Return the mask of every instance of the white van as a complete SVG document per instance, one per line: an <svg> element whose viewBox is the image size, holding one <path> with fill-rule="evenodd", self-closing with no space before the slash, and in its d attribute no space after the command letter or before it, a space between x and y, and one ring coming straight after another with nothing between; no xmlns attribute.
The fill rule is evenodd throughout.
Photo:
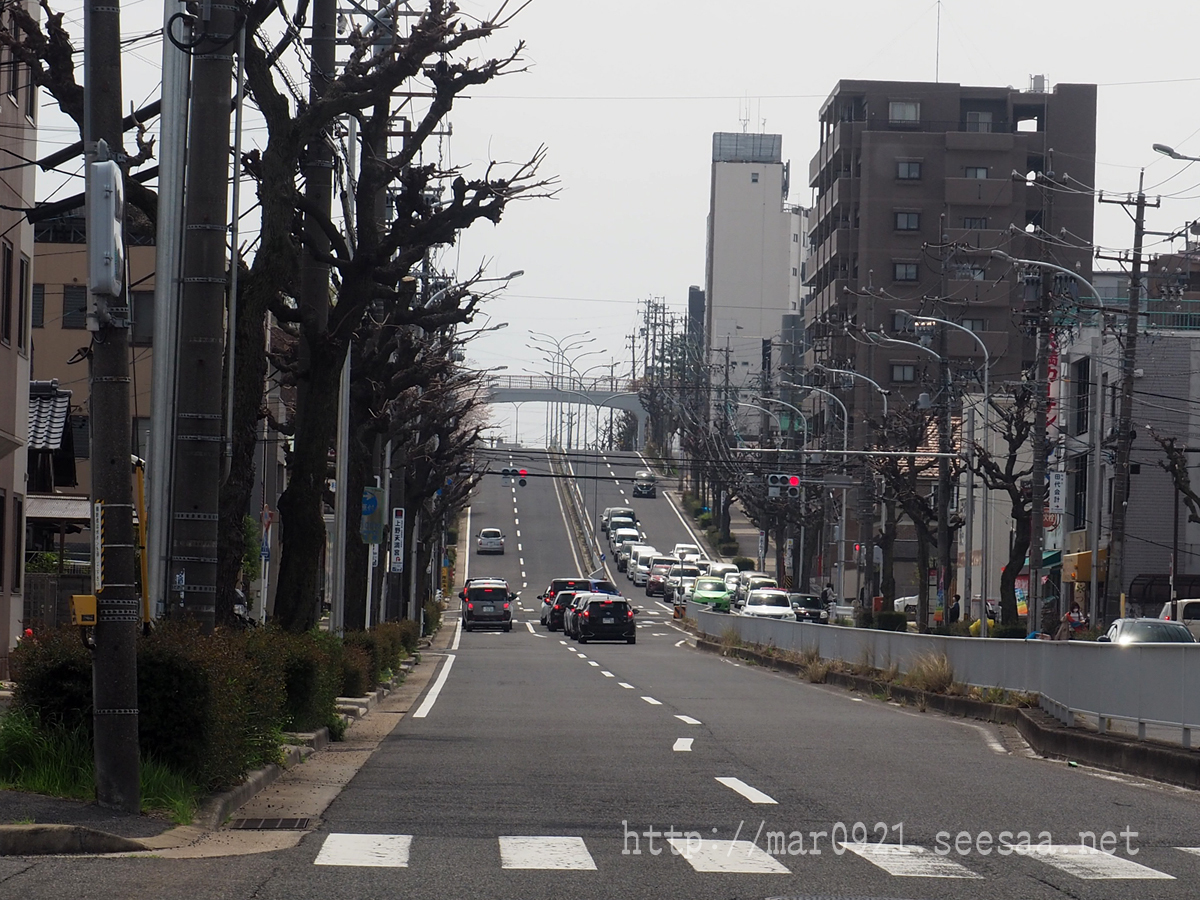
<svg viewBox="0 0 1200 900"><path fill-rule="evenodd" d="M1164 605L1158 618L1165 620L1174 620L1182 622L1191 632L1195 636L1200 640L1200 599L1188 599L1180 598L1176 603L1177 609L1172 617L1172 605L1169 601Z"/></svg>
<svg viewBox="0 0 1200 900"><path fill-rule="evenodd" d="M627 570L628 575L635 585L644 586L648 578L651 561L660 554L655 547L647 546L639 549L632 558Z"/></svg>

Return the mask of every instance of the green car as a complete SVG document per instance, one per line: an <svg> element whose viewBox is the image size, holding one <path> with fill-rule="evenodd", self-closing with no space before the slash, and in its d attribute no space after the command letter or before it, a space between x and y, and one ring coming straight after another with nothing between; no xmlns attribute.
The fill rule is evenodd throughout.
<svg viewBox="0 0 1200 900"><path fill-rule="evenodd" d="M714 611L729 612L730 608L731 593L723 579L712 577L701 576L696 579L691 597L694 602L711 606Z"/></svg>

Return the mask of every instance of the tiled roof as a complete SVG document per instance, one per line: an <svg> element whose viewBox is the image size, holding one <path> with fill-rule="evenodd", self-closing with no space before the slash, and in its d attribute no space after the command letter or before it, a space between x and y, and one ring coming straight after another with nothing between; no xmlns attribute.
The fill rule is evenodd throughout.
<svg viewBox="0 0 1200 900"><path fill-rule="evenodd" d="M72 391L59 389L57 380L50 381L30 381L29 431L28 450L57 450L61 446L64 430L68 425Z"/></svg>

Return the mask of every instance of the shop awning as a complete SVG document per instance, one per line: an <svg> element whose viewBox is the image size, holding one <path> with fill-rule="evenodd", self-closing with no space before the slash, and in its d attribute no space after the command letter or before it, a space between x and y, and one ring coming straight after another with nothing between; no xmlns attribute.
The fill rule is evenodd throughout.
<svg viewBox="0 0 1200 900"><path fill-rule="evenodd" d="M1044 569L1054 568L1062 565L1063 559L1061 550L1051 550L1049 551L1044 551L1043 555L1041 568ZM1030 564L1029 556L1025 561L1025 567L1028 568Z"/></svg>
<svg viewBox="0 0 1200 900"><path fill-rule="evenodd" d="M1091 550L1063 555L1063 579L1084 583L1090 583L1091 579L1092 557ZM1107 560L1107 547L1101 547L1098 552L1099 566L1103 569ZM1103 577L1103 570L1100 575Z"/></svg>
<svg viewBox="0 0 1200 900"><path fill-rule="evenodd" d="M91 503L88 496L70 495L48 495L31 493L26 496L25 514L27 519L50 520L60 520L80 522L91 522Z"/></svg>

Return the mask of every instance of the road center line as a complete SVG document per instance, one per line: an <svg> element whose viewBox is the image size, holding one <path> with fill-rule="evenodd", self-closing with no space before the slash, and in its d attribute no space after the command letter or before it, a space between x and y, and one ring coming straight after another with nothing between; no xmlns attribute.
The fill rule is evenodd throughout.
<svg viewBox="0 0 1200 900"><path fill-rule="evenodd" d="M673 750L677 752L691 752L692 750L693 738L678 738L674 743Z"/></svg>
<svg viewBox="0 0 1200 900"><path fill-rule="evenodd" d="M417 711L413 714L413 718L423 718L427 716L437 699L450 671L456 657L449 653L441 670L432 687Z"/></svg>
<svg viewBox="0 0 1200 900"><path fill-rule="evenodd" d="M753 803L758 804L777 804L777 801L761 791L747 784L740 779L732 777L716 777L715 780L745 797Z"/></svg>
<svg viewBox="0 0 1200 900"><path fill-rule="evenodd" d="M622 682L618 683L622 688L627 689L634 689L634 686L630 684Z"/></svg>
<svg viewBox="0 0 1200 900"><path fill-rule="evenodd" d="M602 671L601 674L605 677L613 678L614 677L613 673L606 671Z"/></svg>
<svg viewBox="0 0 1200 900"><path fill-rule="evenodd" d="M530 633L534 633L534 627L532 623L527 621L526 623L525 623Z"/></svg>
<svg viewBox="0 0 1200 900"><path fill-rule="evenodd" d="M591 666L595 667L599 667L599 663L594 661L589 661L588 663L590 667Z"/></svg>
<svg viewBox="0 0 1200 900"><path fill-rule="evenodd" d="M644 696L640 699L642 699L646 702L651 705L662 705L661 701L659 701L652 697L648 696Z"/></svg>
<svg viewBox="0 0 1200 900"><path fill-rule="evenodd" d="M692 717L685 715L676 715L675 717L686 724L696 726L703 724L700 721Z"/></svg>

